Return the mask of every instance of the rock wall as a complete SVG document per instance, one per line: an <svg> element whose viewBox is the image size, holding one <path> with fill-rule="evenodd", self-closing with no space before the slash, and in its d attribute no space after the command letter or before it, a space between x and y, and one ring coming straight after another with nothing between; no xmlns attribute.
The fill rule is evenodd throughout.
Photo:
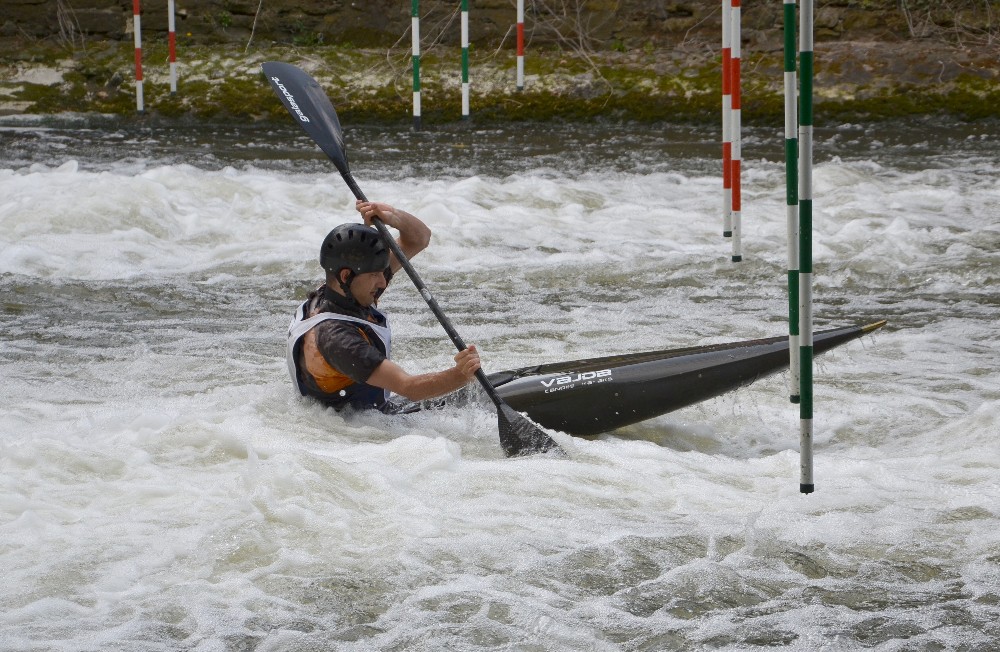
<svg viewBox="0 0 1000 652"><path fill-rule="evenodd" d="M57 37L65 30L106 38L118 39L124 35L124 3L118 0L108 7L108 3L92 2L72 2L72 0L4 0L2 13L0 13L0 36L9 37L19 36L33 38ZM64 24L64 20L70 20L72 24Z"/></svg>
<svg viewBox="0 0 1000 652"><path fill-rule="evenodd" d="M574 118L610 115L639 120L703 119L717 111L721 4L716 0L526 0L531 90L510 98L516 0L469 0L477 116L498 119ZM339 108L353 112L351 119L392 120L408 115L410 4L409 0L176 0L177 34L181 55L182 93L165 92L166 0L143 0L143 41L158 64L146 65L146 101L159 116L261 119L263 106L276 106L255 65L265 56L277 56L324 72L328 88L353 89L337 99ZM946 112L971 118L997 115L1000 99L1000 0L840 0L816 0L817 105L844 120ZM0 0L0 112L58 113L64 111L134 114L132 87L132 0ZM782 117L782 3L770 0L743 3L745 119ZM460 33L459 0L423 0L420 4L422 48L427 57L422 80L428 119L452 120L459 112L454 68L436 65L445 50L452 63ZM324 44L351 47L309 47Z"/></svg>
<svg viewBox="0 0 1000 652"><path fill-rule="evenodd" d="M246 43L252 36L260 44L282 43L304 46L335 43L382 47L410 39L411 3L407 0L176 0L176 30L191 43ZM592 49L658 47L682 41L701 40L712 43L719 39L720 3L707 0L526 0L526 32L532 46L559 44ZM4 0L0 20L0 36L71 40L131 39L133 6L131 0ZM932 19L932 9L904 14L894 0L819 0L816 11L816 39L897 40L913 35L915 22L925 24ZM502 41L513 42L517 0L470 0L470 34L474 47L497 47ZM459 1L423 0L420 4L422 41L453 44L459 41ZM744 3L744 39L749 43L779 49L782 2ZM1000 11L1000 3L971 0L940 0L932 22L963 20L981 30ZM143 40L165 39L167 27L167 0L141 0ZM922 0L911 0L908 6L919 7L927 3Z"/></svg>

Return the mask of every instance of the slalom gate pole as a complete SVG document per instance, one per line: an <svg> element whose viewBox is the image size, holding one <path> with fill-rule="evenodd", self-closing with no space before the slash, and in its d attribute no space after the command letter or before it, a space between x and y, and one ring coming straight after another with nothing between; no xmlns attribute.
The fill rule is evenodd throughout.
<svg viewBox="0 0 1000 652"><path fill-rule="evenodd" d="M516 56L517 60L516 87L518 91L524 90L524 0L517 0L517 24L516 28L517 36L517 52Z"/></svg>
<svg viewBox="0 0 1000 652"><path fill-rule="evenodd" d="M467 120L470 116L470 105L469 94L470 90L469 81L469 19L468 0L461 0L461 42L462 54L461 58L462 62L462 119Z"/></svg>
<svg viewBox="0 0 1000 652"><path fill-rule="evenodd" d="M813 208L812 166L813 148L813 84L814 62L813 39L813 0L802 0L800 18L801 112L799 130L799 212L800 246L799 302L800 316L800 447L801 464L800 493L814 492L813 465L813 373L812 267L812 230Z"/></svg>
<svg viewBox="0 0 1000 652"><path fill-rule="evenodd" d="M741 0L732 0L731 17L732 22L730 70L731 74L732 114L731 134L732 138L731 180L732 190L731 210L732 228L732 262L742 261L741 222L741 93Z"/></svg>
<svg viewBox="0 0 1000 652"><path fill-rule="evenodd" d="M140 4L140 0L133 0L133 19L135 62L135 78L136 104L137 112L141 113L144 112L142 59Z"/></svg>
<svg viewBox="0 0 1000 652"><path fill-rule="evenodd" d="M789 383L790 401L796 404L800 402L799 299L799 250L798 193L798 149L797 130L798 126L797 103L796 51L795 27L796 0L784 0L784 69L785 135L786 212L788 249L787 265L788 299L789 349L790 358L789 371Z"/></svg>
<svg viewBox="0 0 1000 652"><path fill-rule="evenodd" d="M176 41L175 18L175 0L168 0L168 47L170 86L170 90L171 94L176 94L177 88L176 61Z"/></svg>
<svg viewBox="0 0 1000 652"><path fill-rule="evenodd" d="M722 176L723 186L723 237L728 238L732 236L732 212L731 139L732 107L730 64L731 66L731 0L722 0L722 78L721 82L722 90L722 164L723 172Z"/></svg>
<svg viewBox="0 0 1000 652"><path fill-rule="evenodd" d="M413 126L418 132L421 128L420 76L420 46L419 42L420 38L419 27L419 0L412 0L411 7L412 56L413 84Z"/></svg>

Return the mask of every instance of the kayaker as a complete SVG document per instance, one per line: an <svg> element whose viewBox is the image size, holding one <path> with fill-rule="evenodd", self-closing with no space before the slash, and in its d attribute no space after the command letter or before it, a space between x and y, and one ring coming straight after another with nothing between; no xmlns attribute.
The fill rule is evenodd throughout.
<svg viewBox="0 0 1000 652"><path fill-rule="evenodd" d="M437 397L459 389L470 381L480 367L480 357L474 345L454 356L455 366L441 371L412 375L391 360L391 333L387 317L376 308L378 299L401 264L384 245L371 220L377 215L385 225L399 231L398 243L405 256L410 259L428 246L432 232L422 221L413 215L384 203L358 201L356 206L365 224L349 223L335 227L323 240L319 262L326 272L326 283L310 294L297 310L289 329L287 355L289 371L299 391L335 408L378 409L392 413L397 407L389 399L392 392L414 402Z"/></svg>

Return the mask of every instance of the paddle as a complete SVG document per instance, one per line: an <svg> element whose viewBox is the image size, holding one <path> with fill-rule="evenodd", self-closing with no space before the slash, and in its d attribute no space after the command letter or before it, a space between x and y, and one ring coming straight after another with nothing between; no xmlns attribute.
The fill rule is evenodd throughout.
<svg viewBox="0 0 1000 652"><path fill-rule="evenodd" d="M275 93L292 116L335 165L357 199L367 201L350 172L341 127L334 107L317 82L309 75L295 66L279 62L262 63L262 70ZM502 448L508 457L549 451L553 449L562 450L544 431L504 402L488 380L484 371L480 368L475 376L498 410L499 437ZM459 351L467 347L381 220L376 217L373 222L385 244L396 257Z"/></svg>

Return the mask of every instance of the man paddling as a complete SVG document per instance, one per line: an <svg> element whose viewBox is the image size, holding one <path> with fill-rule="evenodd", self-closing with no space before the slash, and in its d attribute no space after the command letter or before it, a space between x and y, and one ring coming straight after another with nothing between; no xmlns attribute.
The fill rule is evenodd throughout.
<svg viewBox="0 0 1000 652"><path fill-rule="evenodd" d="M399 232L398 244L406 258L411 258L429 245L431 231L421 220L411 214L386 204L358 200L356 206L366 224L345 223L331 230L321 246L320 263L326 272L326 283L312 292L299 307L289 329L287 352L289 370L294 383L303 395L311 396L335 408L376 409L391 412L397 408L389 399L391 392L416 401L437 397L459 389L473 379L481 364L475 345L455 354L455 367L413 376L391 360L391 333L388 320L376 307L378 299L401 264L385 247L372 223L374 216Z"/></svg>

